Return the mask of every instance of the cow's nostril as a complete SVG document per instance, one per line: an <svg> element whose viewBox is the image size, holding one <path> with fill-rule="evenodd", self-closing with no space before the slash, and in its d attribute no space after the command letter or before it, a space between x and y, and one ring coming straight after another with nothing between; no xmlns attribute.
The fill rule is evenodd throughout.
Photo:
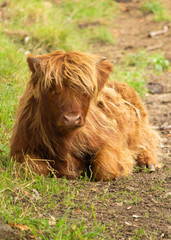
<svg viewBox="0 0 171 240"><path fill-rule="evenodd" d="M78 115L64 115L63 119L65 124L68 125L79 125L81 120L81 117L78 113Z"/></svg>

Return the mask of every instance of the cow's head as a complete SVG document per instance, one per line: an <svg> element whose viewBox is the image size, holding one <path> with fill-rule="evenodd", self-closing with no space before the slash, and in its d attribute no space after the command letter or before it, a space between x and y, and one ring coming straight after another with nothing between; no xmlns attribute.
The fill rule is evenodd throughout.
<svg viewBox="0 0 171 240"><path fill-rule="evenodd" d="M40 103L39 106L43 122L50 123L56 128L75 129L84 125L89 106L91 100L95 100L97 96L106 83L110 73L112 72L112 66L106 59L94 55L86 54L79 52L68 52L58 51L50 54L35 57L32 55L28 55L27 61L32 74L30 82L33 92L34 98Z"/></svg>

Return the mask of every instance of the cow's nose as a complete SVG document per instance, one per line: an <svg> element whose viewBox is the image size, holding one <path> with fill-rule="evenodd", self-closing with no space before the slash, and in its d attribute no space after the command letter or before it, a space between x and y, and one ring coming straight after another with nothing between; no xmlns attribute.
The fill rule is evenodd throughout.
<svg viewBox="0 0 171 240"><path fill-rule="evenodd" d="M79 114L73 115L69 115L65 114L63 118L64 124L68 126L79 126L79 125L81 121L81 115Z"/></svg>

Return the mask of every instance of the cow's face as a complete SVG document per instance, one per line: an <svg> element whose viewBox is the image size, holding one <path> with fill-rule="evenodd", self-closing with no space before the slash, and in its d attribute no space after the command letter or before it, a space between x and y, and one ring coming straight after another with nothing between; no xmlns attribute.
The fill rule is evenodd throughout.
<svg viewBox="0 0 171 240"><path fill-rule="evenodd" d="M73 89L68 86L63 86L65 87L58 86L54 83L46 92L43 96L42 99L44 108L48 111L49 117L53 123L54 124L58 127L73 129L75 129L84 125L86 116L88 111L90 100L90 95L87 94L89 93L82 93L78 91L75 91L78 89Z"/></svg>
<svg viewBox="0 0 171 240"><path fill-rule="evenodd" d="M105 84L112 70L111 64L106 60L96 56L75 52L64 53L66 52L57 51L53 53L36 57L29 56L27 60L30 68L32 72L32 76L30 82L33 88L34 96L40 104L40 110L42 118L42 121L49 125L52 125L58 128L75 129L84 125L89 106L91 99L94 100Z"/></svg>

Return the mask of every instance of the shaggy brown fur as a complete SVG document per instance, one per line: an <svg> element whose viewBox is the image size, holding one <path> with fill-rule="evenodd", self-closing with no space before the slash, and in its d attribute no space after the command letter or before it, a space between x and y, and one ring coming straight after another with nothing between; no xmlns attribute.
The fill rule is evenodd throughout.
<svg viewBox="0 0 171 240"><path fill-rule="evenodd" d="M146 111L137 93L125 84L112 81L107 82L109 76L112 71L112 66L108 61L97 56L76 52L68 52L58 51L53 53L36 57L29 55L27 59L29 67L32 73L31 78L20 101L12 135L10 155L18 162L28 161L28 162L38 174L48 175L50 167L53 169L57 177L75 178L87 170L91 169L91 172L96 180L105 180L112 179L119 176L126 176L131 173L135 164L149 166L158 164L157 153L158 137L150 128Z"/></svg>

